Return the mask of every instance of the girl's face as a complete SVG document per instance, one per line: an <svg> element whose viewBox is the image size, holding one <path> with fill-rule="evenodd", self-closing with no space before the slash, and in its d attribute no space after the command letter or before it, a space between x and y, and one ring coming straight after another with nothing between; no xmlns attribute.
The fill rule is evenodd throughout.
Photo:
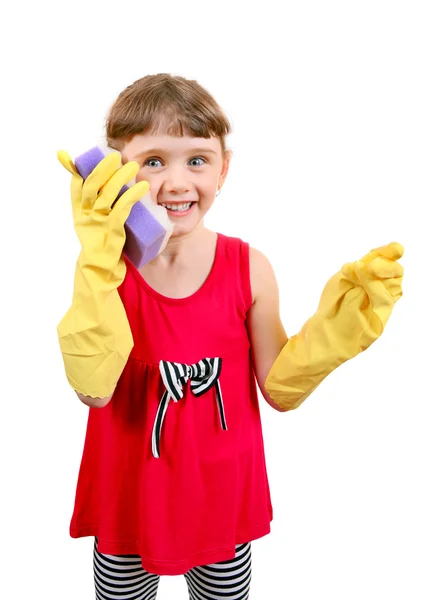
<svg viewBox="0 0 424 600"><path fill-rule="evenodd" d="M153 201L165 207L170 218L174 225L173 237L190 233L199 223L213 204L218 189L222 187L228 171L230 155L223 156L220 140L216 137L202 138L186 136L176 137L163 134L138 134L120 147L123 163L134 161L139 163L140 169L136 178L137 181L145 180L149 182Z"/></svg>

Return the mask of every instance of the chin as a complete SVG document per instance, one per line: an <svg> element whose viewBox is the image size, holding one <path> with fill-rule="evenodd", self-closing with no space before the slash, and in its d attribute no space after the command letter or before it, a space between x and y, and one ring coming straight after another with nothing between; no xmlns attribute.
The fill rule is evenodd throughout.
<svg viewBox="0 0 424 600"><path fill-rule="evenodd" d="M181 237L188 235L192 233L202 225L202 221L200 221L195 224L191 225L189 223L185 224L181 223L182 224L175 224L173 232L171 236L171 240L176 238Z"/></svg>

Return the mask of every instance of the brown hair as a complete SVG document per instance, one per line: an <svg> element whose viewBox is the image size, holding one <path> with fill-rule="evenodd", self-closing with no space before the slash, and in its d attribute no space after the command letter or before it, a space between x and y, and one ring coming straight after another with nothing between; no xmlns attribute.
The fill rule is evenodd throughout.
<svg viewBox="0 0 424 600"><path fill-rule="evenodd" d="M196 137L210 138L214 136L220 139L222 150L226 152L226 145L225 136L231 132L231 126L226 116L213 97L198 82L169 74L158 74L146 76L136 81L121 92L109 111L106 121L106 138L111 147L116 140L129 138L134 135L148 132L154 134L163 127L168 135L181 136L187 134Z"/></svg>

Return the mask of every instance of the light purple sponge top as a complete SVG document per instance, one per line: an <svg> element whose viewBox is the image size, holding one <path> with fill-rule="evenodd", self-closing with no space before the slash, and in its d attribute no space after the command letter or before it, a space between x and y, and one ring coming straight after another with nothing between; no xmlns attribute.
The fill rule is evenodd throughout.
<svg viewBox="0 0 424 600"><path fill-rule="evenodd" d="M135 203L125 224L126 238L124 253L137 269L153 259L163 250L172 232L172 224L164 208L154 204L149 193L139 201ZM85 180L110 149L104 152L100 147L96 146L76 158L74 162L79 173ZM118 198L129 189L126 185L119 191Z"/></svg>

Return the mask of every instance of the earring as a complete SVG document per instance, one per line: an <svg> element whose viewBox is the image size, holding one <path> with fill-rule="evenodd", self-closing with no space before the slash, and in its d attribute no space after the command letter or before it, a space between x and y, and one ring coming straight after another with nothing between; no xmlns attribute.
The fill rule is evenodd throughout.
<svg viewBox="0 0 424 600"><path fill-rule="evenodd" d="M216 198L217 197L220 195L221 191L221 190L219 187L216 194Z"/></svg>

